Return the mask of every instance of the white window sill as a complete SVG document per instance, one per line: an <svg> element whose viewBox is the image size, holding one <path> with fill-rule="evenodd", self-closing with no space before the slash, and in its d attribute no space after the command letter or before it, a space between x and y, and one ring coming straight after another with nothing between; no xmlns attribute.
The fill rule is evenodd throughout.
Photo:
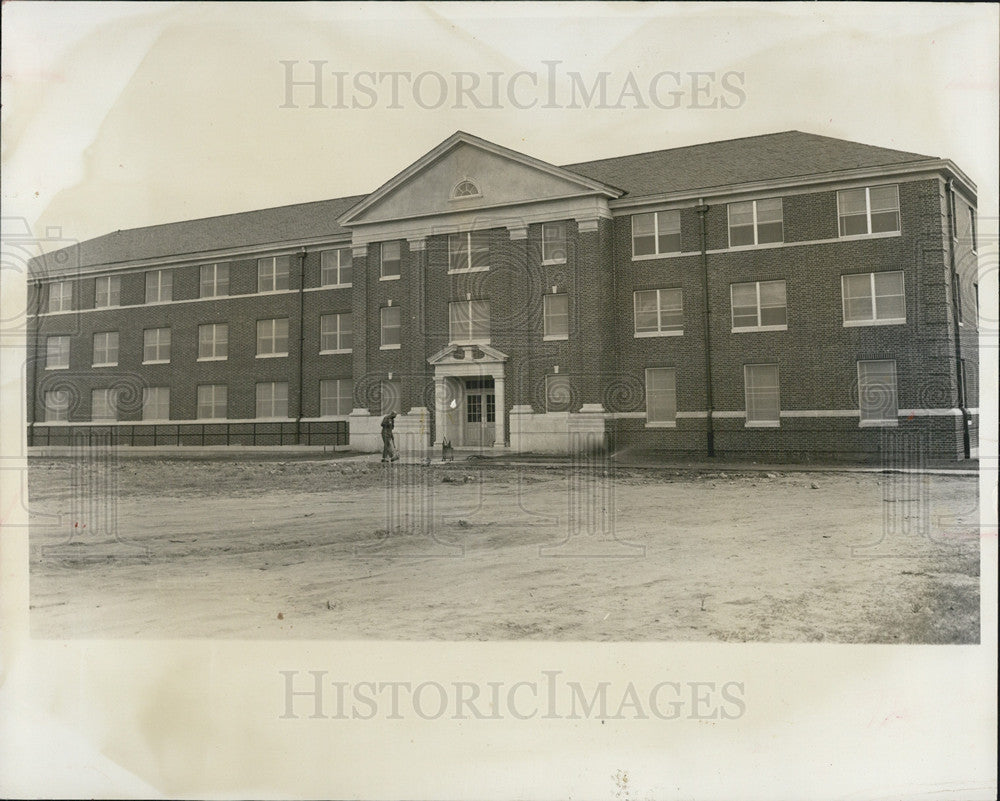
<svg viewBox="0 0 1000 801"><path fill-rule="evenodd" d="M886 326L889 325L902 325L906 324L906 318L900 319L869 320L859 321L851 321L845 320L842 327Z"/></svg>
<svg viewBox="0 0 1000 801"><path fill-rule="evenodd" d="M901 231L895 231L891 232L886 232L859 234L847 235L839 236L838 239L842 241L849 241L870 239L889 238L901 236Z"/></svg>
<svg viewBox="0 0 1000 801"><path fill-rule="evenodd" d="M48 365L43 369L48 370L65 370L69 369L69 365L52 365L50 366Z"/></svg>
<svg viewBox="0 0 1000 801"><path fill-rule="evenodd" d="M748 421L744 424L746 428L776 428L780 427L780 421Z"/></svg>
<svg viewBox="0 0 1000 801"><path fill-rule="evenodd" d="M381 345L379 350L396 350L401 348L401 344L391 344L387 345Z"/></svg>
<svg viewBox="0 0 1000 801"><path fill-rule="evenodd" d="M770 331L787 331L787 325L779 325L775 326L738 327L731 328L731 333L763 332Z"/></svg>
<svg viewBox="0 0 1000 801"><path fill-rule="evenodd" d="M459 274L489 271L490 267L488 266L480 266L478 267L467 268L459 269L448 269L446 274Z"/></svg>
<svg viewBox="0 0 1000 801"><path fill-rule="evenodd" d="M676 428L676 421L648 421L644 424L646 428Z"/></svg>
<svg viewBox="0 0 1000 801"><path fill-rule="evenodd" d="M293 290L287 288L277 289L263 290L258 288L256 295L273 295L292 292Z"/></svg>
<svg viewBox="0 0 1000 801"><path fill-rule="evenodd" d="M490 339L480 339L478 340L472 340L450 341L448 342L449 347L470 347L490 344Z"/></svg>
<svg viewBox="0 0 1000 801"><path fill-rule="evenodd" d="M566 264L566 258L561 258L559 259L543 259L542 264L546 266L553 265L561 265Z"/></svg>
<svg viewBox="0 0 1000 801"><path fill-rule="evenodd" d="M683 330L670 330L672 331L652 332L638 332L634 333L634 338L666 337L675 336L683 336Z"/></svg>
<svg viewBox="0 0 1000 801"><path fill-rule="evenodd" d="M380 276L379 281L388 281L399 280L401 277L401 273L396 275L384 276Z"/></svg>
<svg viewBox="0 0 1000 801"><path fill-rule="evenodd" d="M318 289L337 289L350 288L354 285L351 283L340 283L338 284L322 284Z"/></svg>
<svg viewBox="0 0 1000 801"><path fill-rule="evenodd" d="M203 300L223 298L230 297L229 292L225 293L203 294L199 295L199 300Z"/></svg>
<svg viewBox="0 0 1000 801"><path fill-rule="evenodd" d="M729 245L728 250L734 252L744 251L768 248L785 244L783 239L771 242L759 242L754 244L740 245Z"/></svg>
<svg viewBox="0 0 1000 801"><path fill-rule="evenodd" d="M119 366L117 362L112 363L98 363L92 364L92 368L115 367Z"/></svg>
<svg viewBox="0 0 1000 801"><path fill-rule="evenodd" d="M143 365L166 364L170 363L169 359L165 360L145 360L140 363Z"/></svg>
<svg viewBox="0 0 1000 801"><path fill-rule="evenodd" d="M861 420L859 423L859 427L898 427L898 419L893 420Z"/></svg>
<svg viewBox="0 0 1000 801"><path fill-rule="evenodd" d="M210 357L198 357L197 361L201 362L218 361L222 361L227 360L227 356L214 356Z"/></svg>
<svg viewBox="0 0 1000 801"><path fill-rule="evenodd" d="M569 336L567 335L543 335L543 341L569 341Z"/></svg>
<svg viewBox="0 0 1000 801"><path fill-rule="evenodd" d="M99 306L95 305L94 308L95 310L114 309L121 308L121 304L114 304L112 305L107 305Z"/></svg>
<svg viewBox="0 0 1000 801"><path fill-rule="evenodd" d="M284 353L262 354L256 354L256 358L261 359L274 358L278 358L287 357L289 353L285 352Z"/></svg>
<svg viewBox="0 0 1000 801"><path fill-rule="evenodd" d="M321 355L346 354L352 353L352 349L333 349L331 350L320 350L319 353Z"/></svg>
<svg viewBox="0 0 1000 801"><path fill-rule="evenodd" d="M154 300L146 300L143 305L149 306L160 305L165 305L169 304L173 302L172 298L168 299Z"/></svg>
<svg viewBox="0 0 1000 801"><path fill-rule="evenodd" d="M635 255L632 256L632 261L642 261L666 258L683 255L685 254L681 251L671 251L671 252L642 255L637 256Z"/></svg>

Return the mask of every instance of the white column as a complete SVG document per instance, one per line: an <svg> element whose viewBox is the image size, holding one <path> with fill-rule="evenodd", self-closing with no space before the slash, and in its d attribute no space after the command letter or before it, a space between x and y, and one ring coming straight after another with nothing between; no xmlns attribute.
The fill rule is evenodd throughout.
<svg viewBox="0 0 1000 801"><path fill-rule="evenodd" d="M502 447L505 445L505 434L506 430L505 419L505 403L504 376L502 375L494 375L496 417L495 430L495 445Z"/></svg>

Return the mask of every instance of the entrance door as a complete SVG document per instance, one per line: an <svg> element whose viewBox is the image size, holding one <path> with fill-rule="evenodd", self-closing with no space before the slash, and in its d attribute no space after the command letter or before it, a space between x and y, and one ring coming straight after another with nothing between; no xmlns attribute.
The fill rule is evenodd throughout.
<svg viewBox="0 0 1000 801"><path fill-rule="evenodd" d="M475 447L492 447L495 439L496 408L494 382L493 377L465 379L465 419L463 433L463 445Z"/></svg>

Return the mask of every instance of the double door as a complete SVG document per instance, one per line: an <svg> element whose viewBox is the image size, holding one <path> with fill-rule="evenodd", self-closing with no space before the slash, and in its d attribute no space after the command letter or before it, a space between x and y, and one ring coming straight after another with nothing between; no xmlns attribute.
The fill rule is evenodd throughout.
<svg viewBox="0 0 1000 801"><path fill-rule="evenodd" d="M475 447L492 447L495 440L496 408L494 381L492 377L465 379L465 410L463 428L463 445Z"/></svg>

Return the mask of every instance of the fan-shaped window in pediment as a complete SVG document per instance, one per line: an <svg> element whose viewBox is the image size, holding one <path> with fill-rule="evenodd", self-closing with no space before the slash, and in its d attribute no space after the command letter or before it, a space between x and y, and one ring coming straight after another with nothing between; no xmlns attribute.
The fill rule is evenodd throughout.
<svg viewBox="0 0 1000 801"><path fill-rule="evenodd" d="M454 188L452 194L452 199L457 199L477 197L481 196L480 190L476 183L469 179L462 179Z"/></svg>

